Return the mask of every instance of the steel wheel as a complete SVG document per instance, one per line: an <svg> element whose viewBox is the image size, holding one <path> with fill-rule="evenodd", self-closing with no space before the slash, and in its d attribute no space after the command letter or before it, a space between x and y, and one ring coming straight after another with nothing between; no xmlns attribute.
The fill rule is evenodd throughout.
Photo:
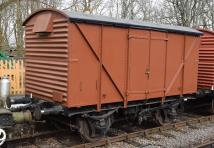
<svg viewBox="0 0 214 148"><path fill-rule="evenodd" d="M164 114L161 110L157 110L156 112L155 110L155 116L154 114L155 119L154 119L156 124L160 126L164 125L165 121L164 123Z"/></svg>
<svg viewBox="0 0 214 148"><path fill-rule="evenodd" d="M180 103L178 107L176 109L177 113L180 114L184 113L185 108L184 107L184 103L182 103L184 102Z"/></svg>
<svg viewBox="0 0 214 148"><path fill-rule="evenodd" d="M211 104L211 109L210 110L213 115L214 113L214 99L212 99Z"/></svg>
<svg viewBox="0 0 214 148"><path fill-rule="evenodd" d="M84 141L88 141L90 142L97 141L98 139L96 135L95 134L95 130L90 124L88 120L84 118L78 118L77 121L77 126L78 126L81 137Z"/></svg>

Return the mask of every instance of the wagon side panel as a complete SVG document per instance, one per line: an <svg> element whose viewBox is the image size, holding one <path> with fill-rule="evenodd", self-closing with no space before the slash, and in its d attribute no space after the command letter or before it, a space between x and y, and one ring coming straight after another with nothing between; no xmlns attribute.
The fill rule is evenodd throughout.
<svg viewBox="0 0 214 148"><path fill-rule="evenodd" d="M99 61L100 57L100 38L101 30L100 26L90 25L86 25L78 23L71 23L69 27L70 29L70 38L69 42L71 43L70 48L70 52L69 69L70 67L69 73L70 71L69 80L69 101L68 103L70 107L75 107L92 105L96 105L98 101L99 93L99 73L100 65Z"/></svg>
<svg viewBox="0 0 214 148"><path fill-rule="evenodd" d="M128 85L127 89L128 99L130 101L142 99L146 99L148 90L149 70L149 59L150 39L150 31L135 29L130 29L129 33L129 37L128 60Z"/></svg>
<svg viewBox="0 0 214 148"><path fill-rule="evenodd" d="M150 51L149 70L149 74L148 97L149 98L163 97L164 95L165 80L166 68L166 62L167 38L167 33L158 32L154 31L151 31Z"/></svg>
<svg viewBox="0 0 214 148"><path fill-rule="evenodd" d="M112 27L105 26L103 27L102 48L102 54L101 85L101 102L103 103L122 102L126 102L126 90L127 62L127 57L126 57L128 45L127 43L128 37L128 29Z"/></svg>
<svg viewBox="0 0 214 148"><path fill-rule="evenodd" d="M184 66L183 83L183 92L184 94L193 93L197 91L197 85L198 67L198 54L200 39L199 37L189 36L185 36L185 46L184 61Z"/></svg>
<svg viewBox="0 0 214 148"><path fill-rule="evenodd" d="M166 88L165 95L168 96L177 95L182 93L182 89L181 91L182 85L182 77L183 67L183 61L184 43L184 37L183 35L173 34L168 34L167 54L166 73Z"/></svg>

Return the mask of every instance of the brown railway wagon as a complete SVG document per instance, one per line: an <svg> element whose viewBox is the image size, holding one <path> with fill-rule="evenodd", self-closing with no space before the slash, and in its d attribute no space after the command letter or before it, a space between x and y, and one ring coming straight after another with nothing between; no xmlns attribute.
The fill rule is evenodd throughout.
<svg viewBox="0 0 214 148"><path fill-rule="evenodd" d="M181 95L196 92L197 88L198 52L201 32L190 28L165 25L160 25L124 20L117 20L106 17L101 17L77 13L72 13L50 9L45 9L36 12L26 19L24 23L26 34L25 33L26 49L26 93L42 99L49 100L60 103L67 107L79 107L93 105L97 106L97 110L100 110L104 104L118 102L122 102L126 108L131 101L135 101L156 98L164 101L167 96Z"/></svg>
<svg viewBox="0 0 214 148"><path fill-rule="evenodd" d="M211 89L214 85L214 32L212 31L207 30L199 29L202 33L203 31L203 36L201 36L201 41L199 53L199 57L198 80L198 88L201 89Z"/></svg>

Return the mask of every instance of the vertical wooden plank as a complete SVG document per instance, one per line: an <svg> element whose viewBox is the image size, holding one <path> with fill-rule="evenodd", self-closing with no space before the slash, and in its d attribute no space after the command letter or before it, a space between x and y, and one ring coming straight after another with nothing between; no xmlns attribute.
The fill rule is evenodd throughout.
<svg viewBox="0 0 214 148"><path fill-rule="evenodd" d="M166 83L167 75L166 77L167 73L167 63L168 49L168 33L165 33L166 41L165 39L166 45L165 52L165 56L164 63L165 61L164 75L164 96L162 98L162 102L161 100L162 104L165 102L166 92Z"/></svg>
<svg viewBox="0 0 214 148"><path fill-rule="evenodd" d="M21 70L22 74L21 77L22 75L21 80L22 94L26 93L25 92L25 88L24 86L25 78L24 80L25 74L24 62L22 59L21 64Z"/></svg>
<svg viewBox="0 0 214 148"><path fill-rule="evenodd" d="M19 72L20 76L20 93L23 94L24 94L24 78L25 74L24 67L23 60L19 60L20 70Z"/></svg>
<svg viewBox="0 0 214 148"><path fill-rule="evenodd" d="M23 78L25 74L24 75L23 66L23 60L19 60L20 68L20 73L19 71L20 75L20 86L21 90L20 93L23 94L24 94L24 89L23 85L24 79Z"/></svg>
<svg viewBox="0 0 214 148"><path fill-rule="evenodd" d="M21 71L20 60L17 60L16 63L18 71L17 72L17 76L18 90L19 95L21 92L20 78L21 75L20 74Z"/></svg>
<svg viewBox="0 0 214 148"><path fill-rule="evenodd" d="M16 69L15 60L10 60L10 65L11 63L10 68L10 70L11 74L10 72L11 78L12 80L13 78L13 93L15 96L16 92L16 88L17 90L16 83L17 85L16 80L16 76L15 78L16 74Z"/></svg>
<svg viewBox="0 0 214 148"><path fill-rule="evenodd" d="M8 60L8 65L7 63L8 67L8 70L7 68L10 79L12 87L11 89L12 93L11 91L12 95L15 95L14 90L14 79L13 74L14 72L13 67L12 63L13 65L13 60Z"/></svg>
<svg viewBox="0 0 214 148"><path fill-rule="evenodd" d="M101 103L102 95L102 69L103 71L102 64L102 58L103 44L103 25L101 25L100 32L101 36L100 37L100 43L101 41L100 48L100 58L99 73L99 81L98 79L99 83L99 91L98 100L97 107L97 111L101 111L101 105L102 101Z"/></svg>
<svg viewBox="0 0 214 148"><path fill-rule="evenodd" d="M182 70L182 74L181 85L181 89L180 96L183 97L184 87L184 72L185 68L184 70L185 64L185 58L186 44L186 35L184 35L184 42L183 46L184 44L183 50L182 61L183 65Z"/></svg>
<svg viewBox="0 0 214 148"><path fill-rule="evenodd" d="M14 75L15 81L15 85L16 89L15 92L16 94L20 93L19 90L20 89L19 84L19 74L20 68L19 70L18 60L14 60L14 64L15 68L14 66L15 71Z"/></svg>
<svg viewBox="0 0 214 148"><path fill-rule="evenodd" d="M9 60L0 60L0 77L7 76L9 78L10 82L10 95L15 95L24 94L24 63L22 59L17 60L13 59Z"/></svg>

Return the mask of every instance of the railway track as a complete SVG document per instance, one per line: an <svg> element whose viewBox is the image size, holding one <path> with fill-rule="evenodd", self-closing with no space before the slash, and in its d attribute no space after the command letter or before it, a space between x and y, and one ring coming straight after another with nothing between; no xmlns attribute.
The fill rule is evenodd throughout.
<svg viewBox="0 0 214 148"><path fill-rule="evenodd" d="M49 123L44 122L41 126L40 122L37 126L37 124L34 124L33 128L31 129L30 130L28 126L28 131L30 132L20 134L18 135L14 134L12 138L11 135L7 135L7 138L3 146L0 146L0 147L7 148L15 148L29 147L29 148L33 147L37 148L44 147L55 147L56 145L62 147L78 144L73 141L80 141L80 137L79 139L73 136L75 134L71 134L71 133L70 129L66 128L62 128L61 126L56 126L58 127L53 126L52 124L48 122ZM72 142L71 141L65 138L74 139ZM24 130L23 128L23 131L26 131L26 129ZM21 126L18 127L22 128ZM13 129L16 130L16 128ZM28 125L23 125L26 126Z"/></svg>
<svg viewBox="0 0 214 148"><path fill-rule="evenodd" d="M18 138L6 142L13 143L5 146L9 148L13 146L23 148L33 147L37 148L42 147L50 148L55 147L62 147L81 148L104 147L129 147L134 148L138 147L147 148L152 146L155 147L168 147L155 142L160 140L160 136L158 139L157 135L164 137L168 139L171 138L175 138L173 134L168 131L178 132L185 135L186 133L185 128L187 127L191 129L197 130L201 128L201 126L212 126L214 123L214 115L200 116L193 116L185 115L183 119L184 121L180 121L176 123L166 124L162 126L158 127L150 128L146 129L138 128L134 131L126 131L122 133L118 133L118 135L109 136L92 143L83 143L80 138L76 133L69 134L66 130L47 131L43 133L39 133L29 136ZM206 139L195 142L188 144L188 147L194 148L205 147L212 147L214 140L214 136L213 139L211 138ZM23 141L24 139L24 144L19 141Z"/></svg>
<svg viewBox="0 0 214 148"><path fill-rule="evenodd" d="M201 117L197 118L189 119L185 121L182 121L177 123L167 124L160 127L156 127L143 130L141 130L129 133L125 133L117 136L104 138L98 141L91 143L87 143L73 146L72 148L83 148L102 147L106 147L113 144L121 141L126 143L127 144L132 146L133 147L147 147L152 145L154 146L165 147L162 145L160 145L152 143L153 144L149 143L143 144L139 142L135 142L137 141L132 139L137 138L143 138L147 139L160 140L157 138L152 137L152 135L156 134L160 134L166 137L172 137L174 136L166 131L173 130L180 132L186 132L181 129L185 127L196 128L200 128L195 125L200 124L204 124L210 121L211 125L214 121L214 115L210 115L210 116ZM187 146L191 147L196 148L200 147L209 146L213 144L214 143L214 139L205 139L207 140L196 142L198 143L192 143Z"/></svg>
<svg viewBox="0 0 214 148"><path fill-rule="evenodd" d="M199 142L197 146L194 146L194 148L204 148L202 147L207 148L213 148L214 146L214 138L210 139L207 139L200 143Z"/></svg>
<svg viewBox="0 0 214 148"><path fill-rule="evenodd" d="M71 134L71 132L67 130L55 130L53 131L48 131L37 133L32 135L22 136L24 137L14 138L6 141L6 143L1 147L6 148L44 148L67 147L77 144L81 142L81 139L75 136L75 134ZM73 139L72 141L69 139Z"/></svg>

